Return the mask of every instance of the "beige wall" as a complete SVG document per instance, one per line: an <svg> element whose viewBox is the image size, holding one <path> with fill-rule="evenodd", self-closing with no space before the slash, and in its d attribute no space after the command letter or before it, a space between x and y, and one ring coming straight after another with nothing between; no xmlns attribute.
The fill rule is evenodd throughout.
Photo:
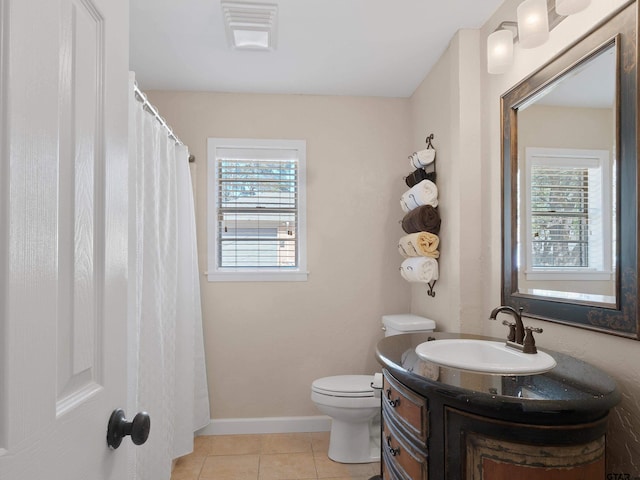
<svg viewBox="0 0 640 480"><path fill-rule="evenodd" d="M474 318L481 314L482 282L477 281L481 268L482 246L479 240L485 208L481 202L480 98L479 69L479 31L465 30L457 33L445 53L411 98L412 140L416 149L430 131L436 135L433 142L437 150L437 181L439 196L439 210L442 222L440 234L440 278L435 286L436 296L432 298L426 295L426 289L420 284L412 286L412 310L435 320L440 331L462 331L464 318ZM468 324L466 332L477 333L477 326Z"/></svg>
<svg viewBox="0 0 640 480"><path fill-rule="evenodd" d="M375 345L381 337L380 318L385 313L409 312L409 288L399 275L400 256L395 245L401 233L398 221L403 217L398 200L405 188L402 177L406 172L409 138L408 99L162 92L149 92L149 97L196 157L197 220L200 270L206 272L206 202L206 143L208 137L303 139L307 141L308 260L309 278L308 282L210 283L201 277L206 353L212 419L320 415L310 400L310 383L318 377L341 374L370 374L380 369L374 358Z"/></svg>
<svg viewBox="0 0 640 480"><path fill-rule="evenodd" d="M568 18L557 27L546 44L535 49L522 50L516 45L514 66L504 75L489 75L486 71L484 41L501 21L514 19L518 0L507 0L480 31L479 58L475 50L478 43L472 36L462 31L453 39L449 48L412 98L411 108L422 119L417 133L428 125L438 125L451 131L440 136L438 169L443 219L441 273L453 275L449 283L444 277L439 283L438 298L427 299L422 291L414 288L412 292L412 309L414 313L431 314L442 329L459 329L466 332L480 331L493 336L504 336L506 332L499 323L487 320L490 310L500 303L501 253L501 227L500 96L569 45L621 5L623 0L595 2L584 12ZM526 319L526 323L545 329L538 339L539 345L575 356L603 369L615 377L623 394L623 402L612 412L608 436L608 472L627 472L633 476L640 472L640 438L636 435L640 428L640 372L640 342L551 323ZM466 247L473 248L476 240L481 246L473 252L480 259L469 268L449 255L466 255ZM467 128L451 128L451 123L456 123L456 110L461 115L459 120L472 119ZM468 298L456 290L472 289L471 283L479 286L481 293ZM480 108L472 102L464 102L465 91L475 95L479 88ZM464 182L470 194L451 185L449 179ZM478 58L482 59L480 69L474 74L469 68ZM464 229L475 231L474 242L467 239ZM468 177L477 175L478 184L474 186ZM480 115L480 127L472 123ZM460 268L446 265L450 262L459 264ZM414 131L413 140L417 143L419 135ZM469 141L474 145L470 150L466 145ZM474 171L472 175L466 172L466 167ZM451 155L442 159L444 151ZM481 220L476 219L480 208ZM464 75L472 75L472 82ZM452 303L447 309L446 300Z"/></svg>

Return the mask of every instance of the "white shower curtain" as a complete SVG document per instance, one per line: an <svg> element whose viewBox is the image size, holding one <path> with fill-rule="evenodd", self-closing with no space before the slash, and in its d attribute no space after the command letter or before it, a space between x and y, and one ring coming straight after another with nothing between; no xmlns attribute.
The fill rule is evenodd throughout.
<svg viewBox="0 0 640 480"><path fill-rule="evenodd" d="M134 449L136 478L142 480L170 480L171 459L190 453L193 448L193 432L209 424L209 405L205 371L193 194L186 147L175 143L152 114L144 110L141 103L135 99L131 74L129 110L130 199L130 292L132 301L130 305L130 395L129 402L138 411L148 411L151 421L150 437L145 444Z"/></svg>

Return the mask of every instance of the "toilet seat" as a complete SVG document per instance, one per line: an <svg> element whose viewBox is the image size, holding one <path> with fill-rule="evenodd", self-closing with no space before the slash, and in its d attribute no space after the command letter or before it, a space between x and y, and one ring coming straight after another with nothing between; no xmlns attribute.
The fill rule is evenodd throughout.
<svg viewBox="0 0 640 480"><path fill-rule="evenodd" d="M367 397L373 397L374 393L371 384L373 380L373 375L340 375L336 376L326 377L315 380L312 384L312 391L319 394L324 395L338 397L360 398Z"/></svg>

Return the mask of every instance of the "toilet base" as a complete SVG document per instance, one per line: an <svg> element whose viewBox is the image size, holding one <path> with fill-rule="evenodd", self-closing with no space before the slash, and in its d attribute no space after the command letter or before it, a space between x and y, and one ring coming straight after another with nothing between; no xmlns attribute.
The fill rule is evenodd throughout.
<svg viewBox="0 0 640 480"><path fill-rule="evenodd" d="M341 463L368 463L380 461L380 433L379 428L371 429L371 422L359 423L350 423L334 419L332 421L328 455L331 460ZM373 425L379 426L379 423Z"/></svg>

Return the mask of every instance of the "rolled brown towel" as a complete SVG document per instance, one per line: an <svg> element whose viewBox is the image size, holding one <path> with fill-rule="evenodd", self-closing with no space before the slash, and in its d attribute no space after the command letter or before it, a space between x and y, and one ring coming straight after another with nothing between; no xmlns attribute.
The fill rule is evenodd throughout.
<svg viewBox="0 0 640 480"><path fill-rule="evenodd" d="M424 205L408 212L402 220L402 227L405 232L409 234L424 231L438 235L440 228L441 220L437 209L430 205Z"/></svg>
<svg viewBox="0 0 640 480"><path fill-rule="evenodd" d="M435 183L436 181L436 175L435 168L433 171L427 172L422 168L418 168L406 177L405 178L405 182L409 188L413 187L422 181L422 180L427 179Z"/></svg>

